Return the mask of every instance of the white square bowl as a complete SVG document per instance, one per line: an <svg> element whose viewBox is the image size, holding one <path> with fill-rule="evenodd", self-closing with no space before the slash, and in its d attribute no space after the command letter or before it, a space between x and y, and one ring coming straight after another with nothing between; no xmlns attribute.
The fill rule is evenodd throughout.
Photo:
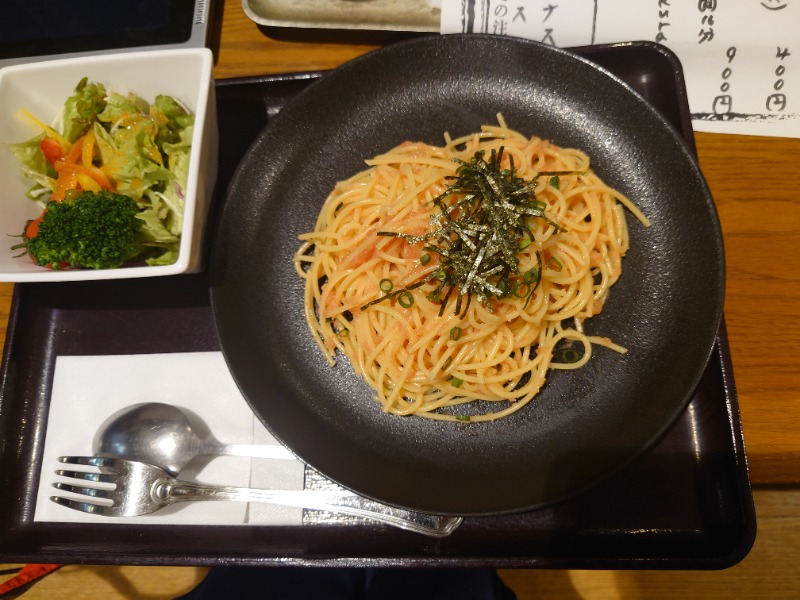
<svg viewBox="0 0 800 600"><path fill-rule="evenodd" d="M208 214L217 174L218 140L215 94L212 74L213 58L209 48L147 51L74 58L11 66L0 70L0 187L3 191L0 201L0 282L38 282L136 278L196 272L202 269L203 242ZM36 266L28 256L14 258L20 251L11 250L28 221L39 216L43 206L24 195L33 184L22 175L21 164L6 145L31 139L36 133L16 115L24 108L48 125L56 117L82 77L88 77L90 82L102 83L109 92L133 93L151 103L158 94L171 95L195 114L195 118L185 203L183 228L177 261L171 265L123 267L103 270L85 269L52 270Z"/></svg>

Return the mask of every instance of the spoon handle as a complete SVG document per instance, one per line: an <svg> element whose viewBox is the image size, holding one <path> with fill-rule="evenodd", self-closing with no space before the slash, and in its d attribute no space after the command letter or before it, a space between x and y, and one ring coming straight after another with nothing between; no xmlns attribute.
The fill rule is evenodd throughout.
<svg viewBox="0 0 800 600"><path fill-rule="evenodd" d="M296 460L296 456L283 446L277 445L258 445L244 444L216 445L206 444L203 448L202 455L223 456L237 456L254 458L283 459Z"/></svg>

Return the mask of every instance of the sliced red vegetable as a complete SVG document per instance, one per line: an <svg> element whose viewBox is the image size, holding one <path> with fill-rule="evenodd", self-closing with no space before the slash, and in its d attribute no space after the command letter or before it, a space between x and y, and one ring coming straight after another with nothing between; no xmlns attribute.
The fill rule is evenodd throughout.
<svg viewBox="0 0 800 600"><path fill-rule="evenodd" d="M49 163L54 164L56 161L63 160L65 155L64 150L60 142L53 138L49 137L44 137L40 143L40 148L46 159Z"/></svg>
<svg viewBox="0 0 800 600"><path fill-rule="evenodd" d="M46 208L39 217L29 222L27 226L24 234L27 239L31 239L35 238L38 234L39 227L44 218Z"/></svg>
<svg viewBox="0 0 800 600"><path fill-rule="evenodd" d="M44 219L47 210L45 209L40 216L35 219L28 222L24 234L28 240L35 238L38 234L40 225ZM63 269L69 266L69 263L63 262L59 262L59 268ZM52 263L49 263L44 267L52 269ZM34 256L30 258L35 261Z"/></svg>

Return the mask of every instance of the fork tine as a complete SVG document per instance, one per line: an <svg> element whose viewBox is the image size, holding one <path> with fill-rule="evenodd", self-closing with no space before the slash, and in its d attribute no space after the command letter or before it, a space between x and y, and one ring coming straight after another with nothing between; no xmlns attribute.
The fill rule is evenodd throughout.
<svg viewBox="0 0 800 600"><path fill-rule="evenodd" d="M50 500L60 505L83 512L93 514L97 514L103 516L115 516L112 514L111 507L105 506L106 505L93 504L89 502L81 502L63 497L51 496Z"/></svg>
<svg viewBox="0 0 800 600"><path fill-rule="evenodd" d="M114 467L118 465L118 460L110 457L84 456L62 456L58 458L59 462L70 464L84 465L102 467Z"/></svg>
<svg viewBox="0 0 800 600"><path fill-rule="evenodd" d="M114 483L116 479L116 475L82 471L56 470L55 473L58 476L69 478L101 483Z"/></svg>
<svg viewBox="0 0 800 600"><path fill-rule="evenodd" d="M76 486L69 484L58 482L51 484L57 489L68 492L85 496L103 499L110 499L109 493L115 491L90 487Z"/></svg>

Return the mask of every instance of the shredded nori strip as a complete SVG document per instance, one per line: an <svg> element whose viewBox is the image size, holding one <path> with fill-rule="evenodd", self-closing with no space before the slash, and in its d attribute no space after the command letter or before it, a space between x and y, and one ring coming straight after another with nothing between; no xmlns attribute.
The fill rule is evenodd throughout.
<svg viewBox="0 0 800 600"><path fill-rule="evenodd" d="M544 213L547 204L536 199L534 191L539 177L546 176L554 178L575 173L571 171L540 172L531 181L519 177L511 156L509 168L501 168L504 149L492 150L488 161L484 160L485 150L480 150L468 161L455 159L459 166L447 189L432 202L441 211L434 217L435 229L425 235L417 236L388 231L377 232L379 236L403 238L410 243L424 243L423 250L440 256L440 267L425 278L404 288L394 290L364 305L363 309L434 281L438 285L427 297L441 301L439 316L443 314L451 298L455 294L455 314L463 316L469 307L472 297L476 297L489 311L493 311L490 301L491 297L504 298L524 283L529 288L528 301L541 280L542 262L540 253L536 250L537 264L533 273L520 274L518 252L534 242L534 235L529 225L530 218L542 219L557 231L564 230ZM451 205L446 201L452 196L459 196Z"/></svg>

